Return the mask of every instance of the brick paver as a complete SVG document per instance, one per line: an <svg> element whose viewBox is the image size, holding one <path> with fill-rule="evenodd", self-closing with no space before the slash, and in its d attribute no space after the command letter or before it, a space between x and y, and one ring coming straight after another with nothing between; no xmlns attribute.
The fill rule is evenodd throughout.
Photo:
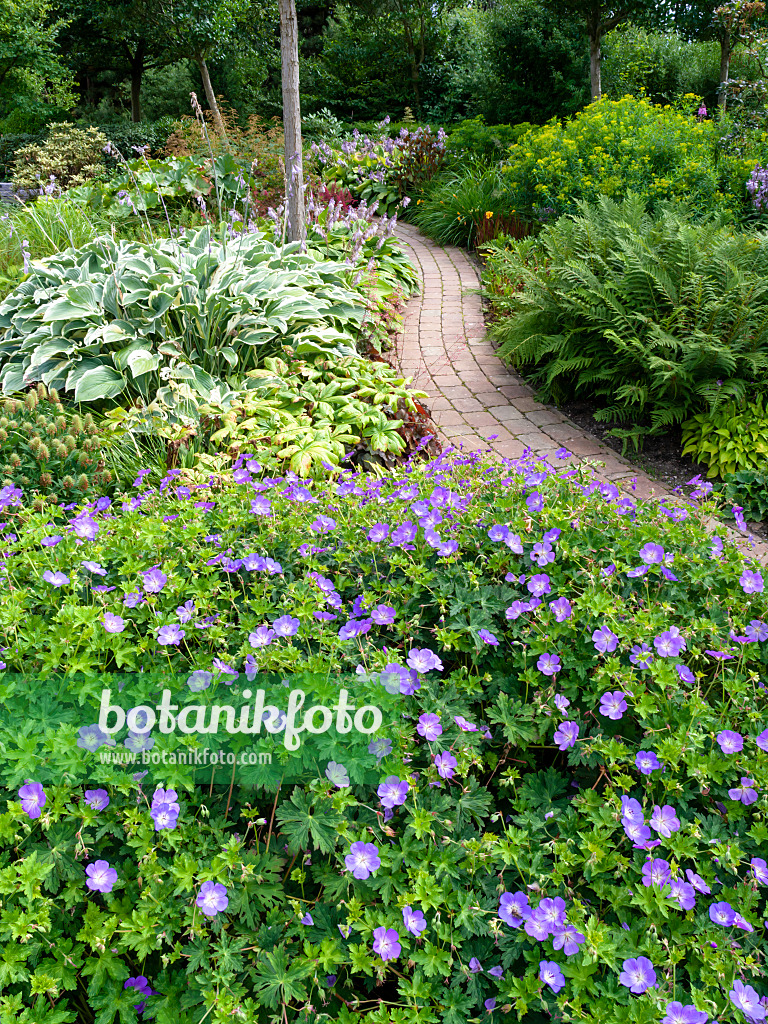
<svg viewBox="0 0 768 1024"><path fill-rule="evenodd" d="M490 449L503 457L518 458L527 447L557 466L580 461L592 462L597 477L615 484L639 499L658 499L671 494L665 486L636 468L558 411L537 401L532 389L498 358L486 333L477 270L464 251L454 247L442 247L408 224L400 223L396 234L422 279L420 293L407 303L402 334L396 341L396 358L403 375L413 378L413 386L428 393L428 405L442 442L469 450ZM749 553L768 563L768 546L759 543ZM564 447L573 454L566 460L555 454ZM728 530L742 548L746 544L744 537Z"/></svg>

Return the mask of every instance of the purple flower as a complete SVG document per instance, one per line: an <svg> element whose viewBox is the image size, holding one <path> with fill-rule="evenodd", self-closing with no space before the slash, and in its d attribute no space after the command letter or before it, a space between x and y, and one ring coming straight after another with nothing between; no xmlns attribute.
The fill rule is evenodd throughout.
<svg viewBox="0 0 768 1024"><path fill-rule="evenodd" d="M745 570L742 574L739 581L744 593L749 594L762 592L764 588L764 582L761 573L758 571Z"/></svg>
<svg viewBox="0 0 768 1024"><path fill-rule="evenodd" d="M379 523L373 525L369 530L366 538L376 543L383 542L387 537L391 528L388 524Z"/></svg>
<svg viewBox="0 0 768 1024"><path fill-rule="evenodd" d="M686 665L678 664L675 667L680 679L684 682L690 685L695 682L695 677L693 673Z"/></svg>
<svg viewBox="0 0 768 1024"><path fill-rule="evenodd" d="M178 804L163 801L155 803L154 800L150 813L155 826L155 831L168 830L174 830L178 822L178 814L179 808Z"/></svg>
<svg viewBox="0 0 768 1024"><path fill-rule="evenodd" d="M664 562L665 558L664 548L660 545L648 542L642 547L639 553L641 559L644 564L649 565L660 564Z"/></svg>
<svg viewBox="0 0 768 1024"><path fill-rule="evenodd" d="M378 787L377 794L383 806L388 809L404 804L410 787L407 781L401 781L398 777L393 775L386 778Z"/></svg>
<svg viewBox="0 0 768 1024"><path fill-rule="evenodd" d="M545 676L553 676L562 668L560 659L557 654L552 654L547 652L543 654L538 658L537 667Z"/></svg>
<svg viewBox="0 0 768 1024"><path fill-rule="evenodd" d="M41 545L45 547L51 547L55 546L62 541L63 537L60 535L53 535L45 537L41 540Z"/></svg>
<svg viewBox="0 0 768 1024"><path fill-rule="evenodd" d="M672 806L666 804L662 807L655 805L649 823L651 828L664 838L669 838L672 833L680 829L680 823Z"/></svg>
<svg viewBox="0 0 768 1024"><path fill-rule="evenodd" d="M566 956L575 955L579 950L579 946L585 942L585 935L577 931L575 927L567 923L563 928L559 929L553 936L552 940L554 949L558 950L562 949Z"/></svg>
<svg viewBox="0 0 768 1024"><path fill-rule="evenodd" d="M540 598L551 592L550 580L547 574L535 574L529 578L526 584L527 590L533 595Z"/></svg>
<svg viewBox="0 0 768 1024"><path fill-rule="evenodd" d="M669 883L670 887L669 899L676 902L681 909L685 911L693 909L696 902L694 889L692 885L679 879L671 879Z"/></svg>
<svg viewBox="0 0 768 1024"><path fill-rule="evenodd" d="M733 1005L744 1013L751 1022L766 1020L766 1009L753 986L745 985L740 980L735 980L733 989L729 991L729 997Z"/></svg>
<svg viewBox="0 0 768 1024"><path fill-rule="evenodd" d="M627 709L627 705L624 699L625 695L622 691L617 690L613 692L607 692L601 696L599 711L602 715L612 720L620 720Z"/></svg>
<svg viewBox="0 0 768 1024"><path fill-rule="evenodd" d="M371 611L371 619L378 625L390 625L394 623L396 615L394 608L384 604L380 604Z"/></svg>
<svg viewBox="0 0 768 1024"><path fill-rule="evenodd" d="M301 925L310 926L314 925L314 921L311 914L308 911L300 920Z"/></svg>
<svg viewBox="0 0 768 1024"><path fill-rule="evenodd" d="M434 669L441 671L444 669L440 658L429 649L422 649L414 648L409 651L407 659L407 666L423 674Z"/></svg>
<svg viewBox="0 0 768 1024"><path fill-rule="evenodd" d="M619 976L619 982L635 994L641 994L656 985L656 973L650 960L643 956L627 959L623 963L623 969Z"/></svg>
<svg viewBox="0 0 768 1024"><path fill-rule="evenodd" d="M127 608L135 608L143 601L143 592L139 590L134 592L124 594L123 603Z"/></svg>
<svg viewBox="0 0 768 1024"><path fill-rule="evenodd" d="M289 615L285 615L273 621L272 626L276 637L289 637L295 635L298 631L300 624L300 620Z"/></svg>
<svg viewBox="0 0 768 1024"><path fill-rule="evenodd" d="M383 927L379 927L373 931L373 951L379 955L385 961L399 957L401 950L401 946L399 942L399 935L396 930Z"/></svg>
<svg viewBox="0 0 768 1024"><path fill-rule="evenodd" d="M434 757L434 762L438 775L444 779L449 779L454 776L457 765L457 761L455 757L448 752L444 752Z"/></svg>
<svg viewBox="0 0 768 1024"><path fill-rule="evenodd" d="M442 733L442 727L440 723L440 718L437 714L425 713L420 716L417 726L417 732L429 742L434 742Z"/></svg>
<svg viewBox="0 0 768 1024"><path fill-rule="evenodd" d="M506 892L501 895L499 907L497 912L500 919L513 928L519 928L524 921L531 917L532 911L530 907L527 894L520 892L512 893Z"/></svg>
<svg viewBox="0 0 768 1024"><path fill-rule="evenodd" d="M86 805L96 810L103 810L108 806L110 801L108 793L106 789L101 788L94 790L86 790L84 795Z"/></svg>
<svg viewBox="0 0 768 1024"><path fill-rule="evenodd" d="M46 795L41 784L32 782L28 782L24 786L20 787L18 793L21 803L22 810L27 814L30 819L38 819L41 815L41 811L47 801Z"/></svg>
<svg viewBox="0 0 768 1024"><path fill-rule="evenodd" d="M653 654L648 644L644 643L641 645L634 645L631 650L629 661L641 668L648 668L653 660Z"/></svg>
<svg viewBox="0 0 768 1024"><path fill-rule="evenodd" d="M554 703L557 709L561 713L565 713L566 709L571 705L569 699L562 694L556 694L554 698Z"/></svg>
<svg viewBox="0 0 768 1024"><path fill-rule="evenodd" d="M642 868L642 884L646 887L658 886L660 888L670 883L671 878L671 872L670 865L666 860L659 858L655 858L645 862Z"/></svg>
<svg viewBox="0 0 768 1024"><path fill-rule="evenodd" d="M112 634L116 634L122 632L126 626L125 620L120 616L106 611L104 617L101 621L104 626L105 631Z"/></svg>
<svg viewBox="0 0 768 1024"><path fill-rule="evenodd" d="M42 576L43 580L58 588L70 582L70 578L64 573L60 571L53 572L47 569Z"/></svg>
<svg viewBox="0 0 768 1024"><path fill-rule="evenodd" d="M157 639L158 643L163 646L174 645L178 645L185 636L185 632L178 624L174 623L160 628L158 632Z"/></svg>
<svg viewBox="0 0 768 1024"><path fill-rule="evenodd" d="M764 751L768 752L768 728L767 728L757 736L755 741L758 747Z"/></svg>
<svg viewBox="0 0 768 1024"><path fill-rule="evenodd" d="M98 562L86 560L81 563L84 569L95 575L106 576L107 572Z"/></svg>
<svg viewBox="0 0 768 1024"><path fill-rule="evenodd" d="M496 1000L493 996L484 1001L484 1007L488 1012L492 1012L496 1007Z"/></svg>
<svg viewBox="0 0 768 1024"><path fill-rule="evenodd" d="M758 884L768 886L768 866L763 858L752 858L751 865L753 875Z"/></svg>
<svg viewBox="0 0 768 1024"><path fill-rule="evenodd" d="M275 637L275 630L265 624L260 626L254 631L249 634L249 642L252 647L257 649L269 645Z"/></svg>
<svg viewBox="0 0 768 1024"><path fill-rule="evenodd" d="M621 799L622 805L622 817L635 822L644 823L644 816L642 807L637 799L628 797L624 794Z"/></svg>
<svg viewBox="0 0 768 1024"><path fill-rule="evenodd" d="M491 632L486 629L480 629L478 634L479 638L489 645L494 646L498 646L499 642L496 636Z"/></svg>
<svg viewBox="0 0 768 1024"><path fill-rule="evenodd" d="M89 864L86 868L86 885L90 890L102 893L110 893L118 878L118 874L116 870L110 867L109 863L105 860L97 860L94 864Z"/></svg>
<svg viewBox="0 0 768 1024"><path fill-rule="evenodd" d="M560 750L565 750L574 746L579 733L579 727L577 723L569 721L564 721L558 728L555 733L553 738Z"/></svg>
<svg viewBox="0 0 768 1024"><path fill-rule="evenodd" d="M565 979L561 970L557 963L543 960L540 963L539 979L548 986L553 992L558 993L565 985Z"/></svg>
<svg viewBox="0 0 768 1024"><path fill-rule="evenodd" d="M747 777L742 777L740 786L728 790L728 794L730 799L740 802L746 806L750 805L758 799L758 795L754 788L755 784L754 780Z"/></svg>
<svg viewBox="0 0 768 1024"><path fill-rule="evenodd" d="M690 869L686 869L686 877L696 891L707 895L711 893L711 889L701 877Z"/></svg>
<svg viewBox="0 0 768 1024"><path fill-rule="evenodd" d="M724 927L730 927L734 925L736 917L736 913L729 903L725 901L720 901L710 905L709 912L709 917L714 923Z"/></svg>
<svg viewBox="0 0 768 1024"><path fill-rule="evenodd" d="M743 737L737 732L730 730L724 730L717 734L716 739L721 749L724 754L732 754L741 752L743 748Z"/></svg>
<svg viewBox="0 0 768 1024"><path fill-rule="evenodd" d="M201 884L200 890L195 902L205 916L215 917L219 912L226 910L229 902L227 895L227 888L222 884L218 884L211 881L206 881Z"/></svg>
<svg viewBox="0 0 768 1024"><path fill-rule="evenodd" d="M345 866L352 874L355 879L364 880L379 869L381 865L378 848L374 844L358 841L351 844L349 853L345 858Z"/></svg>
<svg viewBox="0 0 768 1024"><path fill-rule="evenodd" d="M654 751L641 751L637 753L635 760L635 764L639 771L644 775L649 775L655 770L661 769L661 765Z"/></svg>
<svg viewBox="0 0 768 1024"><path fill-rule="evenodd" d="M350 780L346 770L342 764L330 760L327 766L325 773L327 779L337 788L344 788L350 785Z"/></svg>
<svg viewBox="0 0 768 1024"><path fill-rule="evenodd" d="M475 957L471 957L468 967L470 972L475 973L482 972L482 967L479 960Z"/></svg>
<svg viewBox="0 0 768 1024"><path fill-rule="evenodd" d="M762 620L752 620L745 628L745 633L748 639L752 642L763 642L768 640L768 626Z"/></svg>
<svg viewBox="0 0 768 1024"><path fill-rule="evenodd" d="M535 512L541 511L544 506L544 499L540 492L536 491L532 491L526 499L526 505L530 511Z"/></svg>
<svg viewBox="0 0 768 1024"><path fill-rule="evenodd" d="M651 846L659 844L649 843L651 833L650 829L645 825L643 821L638 822L627 818L623 818L622 823L625 833L632 841L635 848L642 849L649 849Z"/></svg>
<svg viewBox="0 0 768 1024"><path fill-rule="evenodd" d="M565 598L561 597L549 603L549 607L555 616L556 621L560 623L571 617L572 613L572 607L569 601Z"/></svg>
<svg viewBox="0 0 768 1024"><path fill-rule="evenodd" d="M487 973L491 976L498 978L502 978L504 974L502 966L499 965L489 969Z"/></svg>
<svg viewBox="0 0 768 1024"><path fill-rule="evenodd" d="M676 657L687 648L685 639L681 637L678 627L672 626L671 628L654 638L654 644L660 657Z"/></svg>
<svg viewBox="0 0 768 1024"><path fill-rule="evenodd" d="M96 723L92 725L81 727L78 731L77 747L94 752L103 745L111 742L111 737L100 729Z"/></svg>
<svg viewBox="0 0 768 1024"><path fill-rule="evenodd" d="M528 610L527 605L517 599L512 605L505 610L505 616L509 621L513 621L520 617L520 616L524 611Z"/></svg>
<svg viewBox="0 0 768 1024"><path fill-rule="evenodd" d="M418 937L427 928L427 923L421 910L413 911L410 906L405 906L402 911L404 924L407 931Z"/></svg>
<svg viewBox="0 0 768 1024"><path fill-rule="evenodd" d="M546 924L550 934L554 933L566 925L565 912L566 908L564 900L560 897L542 899L534 912L538 919Z"/></svg>
<svg viewBox="0 0 768 1024"><path fill-rule="evenodd" d="M454 716L454 720L456 724L462 731L469 732L477 732L477 726L469 722L462 716Z"/></svg>
<svg viewBox="0 0 768 1024"><path fill-rule="evenodd" d="M315 532L322 534L333 531L337 526L337 522L331 517L320 514L310 526L309 528Z"/></svg>
<svg viewBox="0 0 768 1024"><path fill-rule="evenodd" d="M547 565L555 560L555 555L550 544L540 542L535 544L529 554L529 558L541 567Z"/></svg>
<svg viewBox="0 0 768 1024"><path fill-rule="evenodd" d="M593 632L592 637L595 649L600 653L611 653L617 649L618 638L607 626L603 626Z"/></svg>
<svg viewBox="0 0 768 1024"><path fill-rule="evenodd" d="M158 593L162 591L169 577L156 567L142 574L144 582L144 589L146 593Z"/></svg>
<svg viewBox="0 0 768 1024"><path fill-rule="evenodd" d="M678 1001L667 1003L665 1018L662 1018L661 1024L706 1024L709 1018L706 1012L697 1010L694 1005L690 1004L684 1005Z"/></svg>

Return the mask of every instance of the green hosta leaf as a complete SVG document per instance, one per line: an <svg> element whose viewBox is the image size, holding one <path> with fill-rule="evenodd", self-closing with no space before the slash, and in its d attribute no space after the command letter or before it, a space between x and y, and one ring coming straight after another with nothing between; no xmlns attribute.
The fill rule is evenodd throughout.
<svg viewBox="0 0 768 1024"><path fill-rule="evenodd" d="M111 367L105 365L87 370L78 378L75 385L74 396L76 402L88 402L116 397L124 391L126 386L126 378Z"/></svg>

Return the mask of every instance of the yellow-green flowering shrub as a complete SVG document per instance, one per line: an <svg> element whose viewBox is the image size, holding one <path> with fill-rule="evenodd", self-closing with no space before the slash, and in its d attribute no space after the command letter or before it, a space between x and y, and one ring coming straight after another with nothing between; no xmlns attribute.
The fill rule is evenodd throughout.
<svg viewBox="0 0 768 1024"><path fill-rule="evenodd" d="M739 212L745 200L745 183L756 160L723 157L718 161L715 155L719 129L711 120L701 120L672 108L628 96L616 101L605 99L593 103L563 124L554 119L545 125L531 129L510 151L504 167L511 196L518 211L555 215L575 211L579 200L595 201L601 194L620 200L631 190L652 206L662 200L685 200L704 213L717 209Z"/></svg>

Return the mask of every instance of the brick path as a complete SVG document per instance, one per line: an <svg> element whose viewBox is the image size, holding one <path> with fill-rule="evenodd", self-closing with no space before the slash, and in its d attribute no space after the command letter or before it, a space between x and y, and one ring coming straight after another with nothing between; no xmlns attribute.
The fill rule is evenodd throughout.
<svg viewBox="0 0 768 1024"><path fill-rule="evenodd" d="M396 358L404 375L413 378L413 386L429 394L427 404L444 443L460 444L467 450L491 449L505 457L518 458L527 447L552 463L556 451L565 446L575 459L594 461L596 475L642 499L663 497L671 493L665 486L634 467L551 406L536 401L533 390L497 357L485 330L477 270L464 251L454 247L442 247L408 224L400 223L396 234L421 277L421 293L409 301L404 316L403 335L396 340ZM768 546L758 542L750 553L768 563ZM750 542L728 527L726 531L743 551ZM722 530L724 524L711 524Z"/></svg>

